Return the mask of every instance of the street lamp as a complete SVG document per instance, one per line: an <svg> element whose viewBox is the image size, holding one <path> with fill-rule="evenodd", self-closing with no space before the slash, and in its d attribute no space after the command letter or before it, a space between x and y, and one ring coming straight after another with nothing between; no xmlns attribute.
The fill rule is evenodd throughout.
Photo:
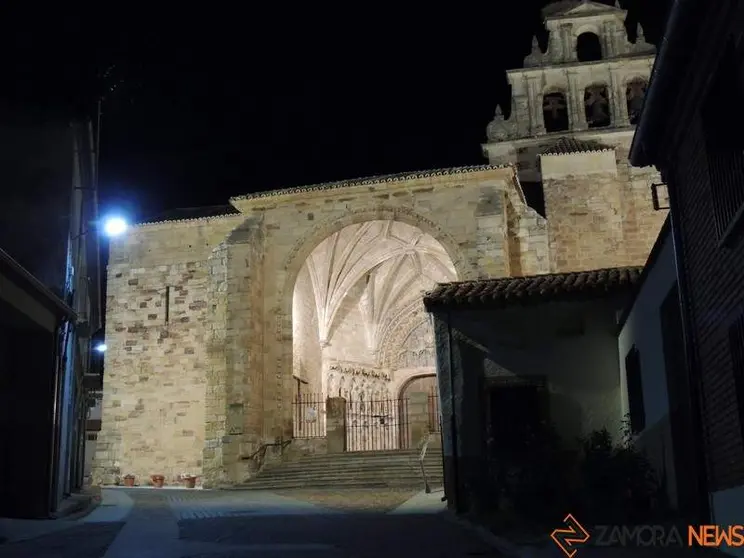
<svg viewBox="0 0 744 558"><path fill-rule="evenodd" d="M108 217L104 222L103 230L105 234L109 237L114 237L119 236L125 232L128 228L128 224L124 218L120 217Z"/></svg>
<svg viewBox="0 0 744 558"><path fill-rule="evenodd" d="M95 346L95 350L100 353L104 353L106 351L107 347L104 343L99 343L99 344Z"/></svg>

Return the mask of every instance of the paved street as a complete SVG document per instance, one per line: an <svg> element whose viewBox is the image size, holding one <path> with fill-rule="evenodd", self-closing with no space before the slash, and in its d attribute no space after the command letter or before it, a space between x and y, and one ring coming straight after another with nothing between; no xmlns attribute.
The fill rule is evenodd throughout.
<svg viewBox="0 0 744 558"><path fill-rule="evenodd" d="M275 494L268 492L134 489L108 489L103 491L103 503L89 515L53 532L22 540L11 534L10 541L0 545L0 557L120 558L143 557L175 558L288 557L307 558L428 557L501 556L471 532L448 519L442 514L441 493L415 496L399 507L394 495L376 496L374 502L384 501L384 507L368 502L374 495L351 491L343 506L337 505L345 498L336 494L326 499L337 504L330 506L317 504L325 500L320 493L311 498L305 492ZM395 510L389 511L391 502L396 502ZM400 501L411 494L398 494Z"/></svg>

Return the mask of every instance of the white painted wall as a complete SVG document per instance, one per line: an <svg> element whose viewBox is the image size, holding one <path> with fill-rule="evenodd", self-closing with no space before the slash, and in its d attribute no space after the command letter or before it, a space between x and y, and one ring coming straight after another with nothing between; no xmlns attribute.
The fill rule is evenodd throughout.
<svg viewBox="0 0 744 558"><path fill-rule="evenodd" d="M593 300L595 301L552 303L524 307L514 307L501 310L465 311L452 314L452 327L464 338L480 347L467 352L469 361L454 363L462 370L467 370L469 374L482 374L484 378L503 376L545 376L550 394L550 419L567 442L605 427L618 442L621 431L621 387L616 348L617 337L615 312L624 304L619 300Z"/></svg>
<svg viewBox="0 0 744 558"><path fill-rule="evenodd" d="M618 351L622 390L622 402L623 416L627 415L629 409L625 357L634 345L639 353L641 370L644 407L646 423L644 430L637 436L637 443L645 452L657 472L666 474L668 496L672 505L677 503L671 434L669 428L669 406L660 312L660 307L676 282L676 272L672 237L667 231L663 231L664 237L659 239L659 251L651 266L618 336Z"/></svg>
<svg viewBox="0 0 744 558"><path fill-rule="evenodd" d="M623 412L628 413L628 400L625 365L625 357L634 344L640 353L644 402L647 429L666 416L669 411L661 326L659 308L676 281L676 273L673 245L671 235L667 235L663 242L660 253L649 272L634 302L630 313L620 333L618 342L621 376L623 384Z"/></svg>

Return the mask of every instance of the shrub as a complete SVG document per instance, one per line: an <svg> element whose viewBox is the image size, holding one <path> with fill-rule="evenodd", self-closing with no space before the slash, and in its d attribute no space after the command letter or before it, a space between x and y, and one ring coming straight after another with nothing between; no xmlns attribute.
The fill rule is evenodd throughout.
<svg viewBox="0 0 744 558"><path fill-rule="evenodd" d="M522 450L509 454L500 452L492 467L492 482L507 507L526 519L536 522L561 520L568 511L596 524L628 524L649 520L658 510L660 486L647 459L632 443L630 437L616 445L607 429L595 431L579 441L578 449L572 448L561 439L552 425L547 425L531 438Z"/></svg>

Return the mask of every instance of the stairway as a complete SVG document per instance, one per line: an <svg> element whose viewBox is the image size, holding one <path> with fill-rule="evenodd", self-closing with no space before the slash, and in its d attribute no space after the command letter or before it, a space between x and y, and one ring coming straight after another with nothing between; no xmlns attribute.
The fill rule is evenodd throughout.
<svg viewBox="0 0 744 558"><path fill-rule="evenodd" d="M254 477L241 484L235 486L234 489L252 490L269 490L303 488L425 488L419 461L419 452L415 450L351 452L306 456L296 461L284 463L262 471ZM429 451L424 460L424 467L429 485L434 488L443 484L443 467L441 450L437 448Z"/></svg>

